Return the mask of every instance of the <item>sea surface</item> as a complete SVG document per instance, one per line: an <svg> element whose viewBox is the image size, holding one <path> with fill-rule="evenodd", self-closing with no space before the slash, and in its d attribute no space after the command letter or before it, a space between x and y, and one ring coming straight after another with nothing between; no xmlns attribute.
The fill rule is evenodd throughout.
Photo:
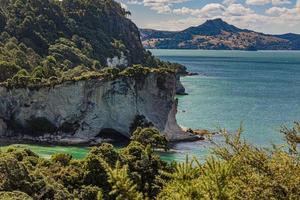
<svg viewBox="0 0 300 200"><path fill-rule="evenodd" d="M200 74L196 76L183 77L182 82L186 89L189 95L185 96L177 96L179 103L177 118L178 123L182 126L197 129L206 129L215 131L221 128L225 128L230 132L234 132L242 123L244 131L243 137L249 142L261 147L269 147L273 144L283 144L283 138L279 131L282 125L290 125L295 121L300 121L300 51L259 51L255 52L239 51L217 51L195 50L151 50L152 53L163 60L179 63L185 65L190 72L196 72ZM200 141L198 142L190 142L180 143L174 146L171 153L161 154L162 158L169 161L174 160L184 160L186 155L195 156L202 160L210 154L210 149L213 145L208 141ZM75 147L46 147L29 145L28 147L39 154L44 157L48 157L55 152L61 152L70 153L76 158L82 158L88 150L88 148ZM221 136L214 136L214 140L221 141Z"/></svg>

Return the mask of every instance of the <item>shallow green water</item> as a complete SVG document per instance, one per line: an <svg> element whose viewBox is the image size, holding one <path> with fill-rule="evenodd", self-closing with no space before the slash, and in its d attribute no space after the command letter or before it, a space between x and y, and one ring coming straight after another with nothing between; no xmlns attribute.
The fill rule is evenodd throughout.
<svg viewBox="0 0 300 200"><path fill-rule="evenodd" d="M267 146L273 143L277 144L282 143L282 138L278 131L281 125L286 124L290 124L294 121L300 121L300 51L260 51L256 52L234 51L171 50L152 50L153 54L165 60L181 63L188 67L189 71L200 73L200 76L184 77L182 81L189 95L179 97L179 111L177 117L179 124L185 127L210 129L213 130L220 126L232 131L239 127L240 123L243 121L245 131L244 135L246 139L255 144L261 146ZM209 154L210 143L206 141L181 143L174 146L174 152L160 155L165 160L183 160L186 154L198 156L197 157L202 160ZM49 147L29 145L28 147L43 157L47 157L56 152L63 152L72 154L76 158L82 158L87 152L89 148L71 147L61 147L55 146ZM219 135L213 139L220 140Z"/></svg>
<svg viewBox="0 0 300 200"><path fill-rule="evenodd" d="M0 147L0 150L2 150L4 151L11 147L29 148L31 150L39 155L44 158L50 158L51 156L52 155L56 153L65 153L70 154L76 159L80 159L82 158L88 153L89 149L88 147L75 147L57 146L41 146L35 145L19 144L15 144L13 145Z"/></svg>

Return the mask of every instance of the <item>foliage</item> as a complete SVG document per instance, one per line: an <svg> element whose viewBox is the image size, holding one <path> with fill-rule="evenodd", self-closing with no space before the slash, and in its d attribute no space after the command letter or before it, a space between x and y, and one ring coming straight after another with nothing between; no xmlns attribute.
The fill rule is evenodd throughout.
<svg viewBox="0 0 300 200"><path fill-rule="evenodd" d="M28 195L25 193L17 191L12 191L14 192L0 192L0 200L32 200L32 198Z"/></svg>
<svg viewBox="0 0 300 200"><path fill-rule="evenodd" d="M160 176L159 170L167 170L167 163L164 162L154 153L153 148L150 144L146 146L136 141L132 141L127 147L123 149L121 153L121 157L123 162L129 166L130 176L137 184L139 191L142 191L145 197L153 198L157 195L160 190L159 186L161 183L159 182Z"/></svg>
<svg viewBox="0 0 300 200"><path fill-rule="evenodd" d="M283 133L287 142L288 143L290 152L294 154L299 154L300 134L300 124L299 122L295 122L293 127L291 128L286 127L288 126L283 126L280 132Z"/></svg>
<svg viewBox="0 0 300 200"><path fill-rule="evenodd" d="M242 140L241 134L243 130L240 128L235 135L229 135L225 130L223 133L225 140L225 145L216 144L217 146L213 151L213 157L209 158L202 164L194 160L181 164L176 164L173 174L161 172L172 179L166 183L164 188L160 194L158 199L297 199L300 195L300 189L296 186L300 184L300 179L299 175L300 169L299 157L294 154L290 154L281 148L274 147L274 150L266 150L255 147ZM291 130L297 130L297 123L293 129L285 129L282 131L289 135Z"/></svg>
<svg viewBox="0 0 300 200"><path fill-rule="evenodd" d="M28 87L31 88L37 88L59 84L65 81L75 81L99 78L113 79L124 76L142 80L150 72L158 73L162 72L167 73L186 73L186 69L184 66L161 61L144 50L139 38L139 32L137 28L131 21L127 19L128 12L121 7L120 4L112 0L97 0L93 1L69 0L60 1L46 0L1 0L0 15L0 84L9 88L15 87L20 88ZM107 64L107 59L116 57L121 58L123 54L126 58L128 66L120 66L121 68L130 67L122 71L117 68L106 68Z"/></svg>
<svg viewBox="0 0 300 200"><path fill-rule="evenodd" d="M134 120L130 127L130 133L132 134L138 127L145 128L153 127L154 126L153 123L148 121L145 116L141 115L136 115Z"/></svg>
<svg viewBox="0 0 300 200"><path fill-rule="evenodd" d="M0 70L1 72L0 77L0 81L4 81L8 79L8 78L12 78L20 69L21 68L16 65L5 61L0 61Z"/></svg>
<svg viewBox="0 0 300 200"><path fill-rule="evenodd" d="M149 51L147 51L144 56L143 63L146 66L152 68L156 68L158 67L165 68L169 69L174 70L179 74L182 75L186 75L187 73L187 68L184 66L178 63L173 63L166 61L162 61L159 59L153 56L151 52Z"/></svg>
<svg viewBox="0 0 300 200"><path fill-rule="evenodd" d="M102 159L102 163L105 167L105 169L108 175L108 182L112 185L112 189L110 193L109 194L114 197L115 195L116 200L140 200L144 199L141 197L143 197L141 193L137 191L137 187L129 177L128 174L128 166L126 165L122 166L121 168L120 163L121 162L117 162L115 168L113 169L103 160Z"/></svg>
<svg viewBox="0 0 300 200"><path fill-rule="evenodd" d="M60 1L44 0L1 0L0 21L0 81L4 86L11 87L46 86L58 84L64 81L93 78L109 74L109 70L105 72L100 72L107 64L107 58L126 56L128 66L143 63L143 58L146 53L141 44L137 27L127 18L128 12L121 7L120 4L112 0L97 0L93 1L69 0ZM80 67L85 69L80 78L68 75L74 69ZM17 73L24 68L29 73L25 76ZM132 75L133 73L129 71L124 72L124 75ZM115 73L111 76L115 77Z"/></svg>
<svg viewBox="0 0 300 200"><path fill-rule="evenodd" d="M280 131L285 134L290 150L286 152L286 148L261 149L249 144L242 139L242 127L234 134L229 134L223 130L224 143L216 143L211 156L207 158L204 162L200 162L196 159L187 157L185 162L177 162L167 163L161 160L154 150L163 138L158 136L157 130L149 128L139 128L133 135L133 139L129 145L120 150L116 150L111 144L103 144L97 147L93 147L85 158L81 160L75 160L68 154L55 154L49 159L41 158L30 150L19 148L9 148L4 152L0 152L0 197L7 199L77 199L81 200L120 199L134 200L141 199L185 200L204 199L252 199L299 199L300 193L300 158L297 146L299 142L299 122L291 128L285 127Z"/></svg>
<svg viewBox="0 0 300 200"><path fill-rule="evenodd" d="M64 166L67 166L70 162L72 160L72 156L68 154L58 153L59 154L55 154L51 156L51 161L56 162L54 163L58 163Z"/></svg>
<svg viewBox="0 0 300 200"><path fill-rule="evenodd" d="M167 150L168 150L168 143L166 137L160 134L160 133L157 129L153 128L142 128L138 127L133 133L131 140L136 141L144 145L145 146L149 145L156 148L161 148Z"/></svg>
<svg viewBox="0 0 300 200"><path fill-rule="evenodd" d="M80 199L85 200L102 200L103 198L102 190L98 187L94 186L83 186L81 190L80 197Z"/></svg>

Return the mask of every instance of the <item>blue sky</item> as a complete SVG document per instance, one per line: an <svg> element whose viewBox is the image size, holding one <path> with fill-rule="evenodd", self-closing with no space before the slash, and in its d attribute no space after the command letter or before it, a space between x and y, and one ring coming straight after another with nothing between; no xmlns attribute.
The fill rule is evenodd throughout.
<svg viewBox="0 0 300 200"><path fill-rule="evenodd" d="M162 30L181 30L191 26L196 26L204 22L208 19L221 18L229 23L233 24L241 28L245 28L257 31L274 34L292 32L300 34L300 0L217 0L213 1L203 0L117 0L128 10L132 13L131 19L141 28L150 28Z"/></svg>

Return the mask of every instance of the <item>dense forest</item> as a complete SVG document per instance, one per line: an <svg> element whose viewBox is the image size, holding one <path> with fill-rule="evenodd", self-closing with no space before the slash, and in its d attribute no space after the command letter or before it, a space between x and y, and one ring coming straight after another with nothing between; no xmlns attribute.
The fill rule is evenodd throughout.
<svg viewBox="0 0 300 200"><path fill-rule="evenodd" d="M242 138L242 129L238 130L236 134L230 135L223 131L225 143L221 146L216 143L211 156L204 162L200 162L196 159L187 157L186 162L180 163L173 162L169 163L161 160L154 149L168 150L167 140L154 128L139 128L133 133L130 144L118 151L111 144L102 144L91 149L89 153L84 159L78 160L67 154L55 154L49 159L43 159L28 149L10 148L4 152L0 152L0 199L20 200L45 199L64 200L68 199L93 200L107 199L128 200L156 199L167 200L184 200L213 199L217 200L242 199L262 199L266 200L275 199L299 199L300 193L300 161L298 144L300 143L300 124L296 122L293 128L282 127L282 132L285 136L288 145L281 147L275 146L271 149L261 149L246 143Z"/></svg>
<svg viewBox="0 0 300 200"><path fill-rule="evenodd" d="M146 67L175 68L181 67L184 70L183 66L160 61L152 56L151 53L144 50L141 43L138 28L127 17L130 13L122 8L119 3L112 0L66 0L62 1L54 0L0 0L0 82L5 86L9 87L40 86L60 83L69 80L77 80L97 77L109 74L115 70L107 67L118 67L117 71L126 67L141 64ZM113 58L117 58L121 61L114 66L110 66Z"/></svg>

